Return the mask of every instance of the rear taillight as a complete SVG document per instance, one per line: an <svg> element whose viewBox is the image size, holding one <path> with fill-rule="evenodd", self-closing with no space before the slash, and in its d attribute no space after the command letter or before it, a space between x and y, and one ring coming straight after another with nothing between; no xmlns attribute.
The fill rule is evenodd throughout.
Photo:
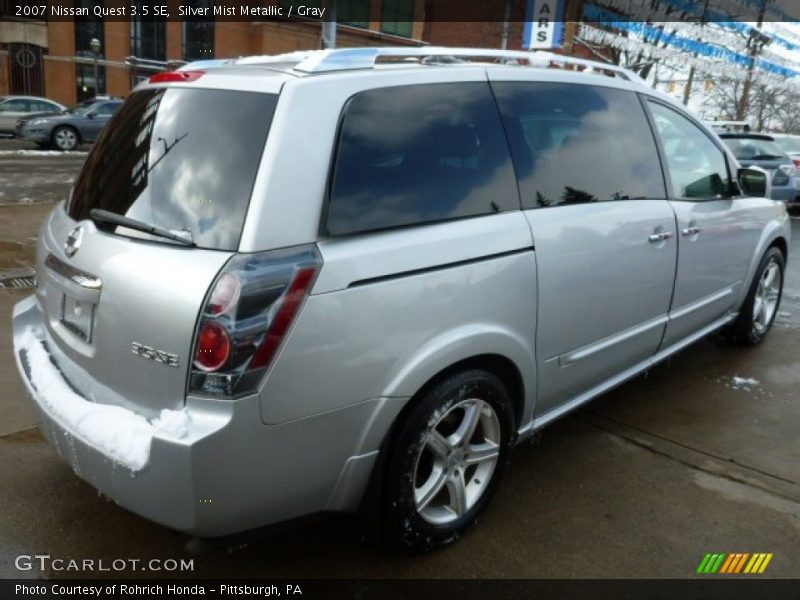
<svg viewBox="0 0 800 600"><path fill-rule="evenodd" d="M241 290L241 286L237 277L230 273L223 273L217 280L207 304L207 308L210 313L214 315L219 315L228 312L235 307L238 302Z"/></svg>
<svg viewBox="0 0 800 600"><path fill-rule="evenodd" d="M203 371L216 371L224 366L231 354L231 341L227 331L222 325L214 321L204 321L198 333L197 338L194 365Z"/></svg>
<svg viewBox="0 0 800 600"><path fill-rule="evenodd" d="M194 345L194 361L190 379L189 392L228 397L241 396L255 391L272 363L313 285L322 263L321 258L315 246L304 246L291 249L254 254L240 254L231 259L212 285L199 319Z"/></svg>
<svg viewBox="0 0 800 600"><path fill-rule="evenodd" d="M794 164L796 168L800 167L800 158L796 158L792 159Z"/></svg>
<svg viewBox="0 0 800 600"><path fill-rule="evenodd" d="M149 79L149 83L190 82L200 78L205 72L201 70L191 70L189 71L174 71L159 73L150 77Z"/></svg>

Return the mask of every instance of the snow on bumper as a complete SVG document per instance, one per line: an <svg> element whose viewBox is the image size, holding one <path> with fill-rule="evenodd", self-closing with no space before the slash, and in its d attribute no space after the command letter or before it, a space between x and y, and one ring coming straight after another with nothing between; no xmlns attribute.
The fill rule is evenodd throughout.
<svg viewBox="0 0 800 600"><path fill-rule="evenodd" d="M204 525L198 506L201 493L195 483L196 454L198 446L228 425L231 417L222 410L213 415L200 410L162 411L158 418L151 421L125 408L88 401L73 389L51 358L35 298L31 296L13 307L14 353L19 372L40 415L40 430L64 461L71 465L76 474L119 504L149 519L182 531L195 531Z"/></svg>
<svg viewBox="0 0 800 600"><path fill-rule="evenodd" d="M150 422L140 415L121 407L90 402L75 393L52 362L43 344L43 335L32 327L27 327L17 339L17 353L27 364L28 381L36 401L77 438L132 471L139 471L147 464L153 437L159 432L182 438L188 433L190 418L186 411L162 410L159 418Z"/></svg>

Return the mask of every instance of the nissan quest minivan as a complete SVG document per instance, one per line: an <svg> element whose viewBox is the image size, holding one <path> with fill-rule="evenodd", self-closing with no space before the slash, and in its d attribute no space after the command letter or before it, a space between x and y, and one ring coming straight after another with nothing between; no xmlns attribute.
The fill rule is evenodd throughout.
<svg viewBox="0 0 800 600"><path fill-rule="evenodd" d="M41 431L77 475L129 510L174 529L214 537L318 512L371 510L380 526L409 548L425 549L453 541L487 505L509 460L514 445L563 415L717 329L742 344L758 344L770 330L780 301L790 232L784 205L769 199L771 185L763 169L741 167L720 139L687 111L622 68L544 53L442 48L364 48L230 60L156 75L135 89L95 143L68 199L54 208L39 233L36 293L15 306L13 316L15 361L41 416Z"/></svg>

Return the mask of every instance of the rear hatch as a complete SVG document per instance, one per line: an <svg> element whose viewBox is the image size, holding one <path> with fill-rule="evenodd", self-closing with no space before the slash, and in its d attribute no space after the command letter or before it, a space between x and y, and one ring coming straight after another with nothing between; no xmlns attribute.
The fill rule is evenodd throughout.
<svg viewBox="0 0 800 600"><path fill-rule="evenodd" d="M236 250L277 100L276 93L174 87L148 88L133 93L106 128L88 156L67 205L56 207L42 229L37 262L40 298L57 362L73 385L90 400L121 405L149 415L183 406L197 318L211 283ZM139 225L159 228L157 232L140 231ZM136 220L121 226L119 217Z"/></svg>

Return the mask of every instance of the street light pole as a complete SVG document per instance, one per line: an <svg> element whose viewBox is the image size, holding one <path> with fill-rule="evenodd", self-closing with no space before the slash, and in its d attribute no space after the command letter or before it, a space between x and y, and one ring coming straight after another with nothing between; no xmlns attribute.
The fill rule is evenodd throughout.
<svg viewBox="0 0 800 600"><path fill-rule="evenodd" d="M90 47L93 53L94 73L94 93L95 97L99 95L100 91L99 78L98 59L99 53L101 49L101 41L97 38L92 38L90 42Z"/></svg>

